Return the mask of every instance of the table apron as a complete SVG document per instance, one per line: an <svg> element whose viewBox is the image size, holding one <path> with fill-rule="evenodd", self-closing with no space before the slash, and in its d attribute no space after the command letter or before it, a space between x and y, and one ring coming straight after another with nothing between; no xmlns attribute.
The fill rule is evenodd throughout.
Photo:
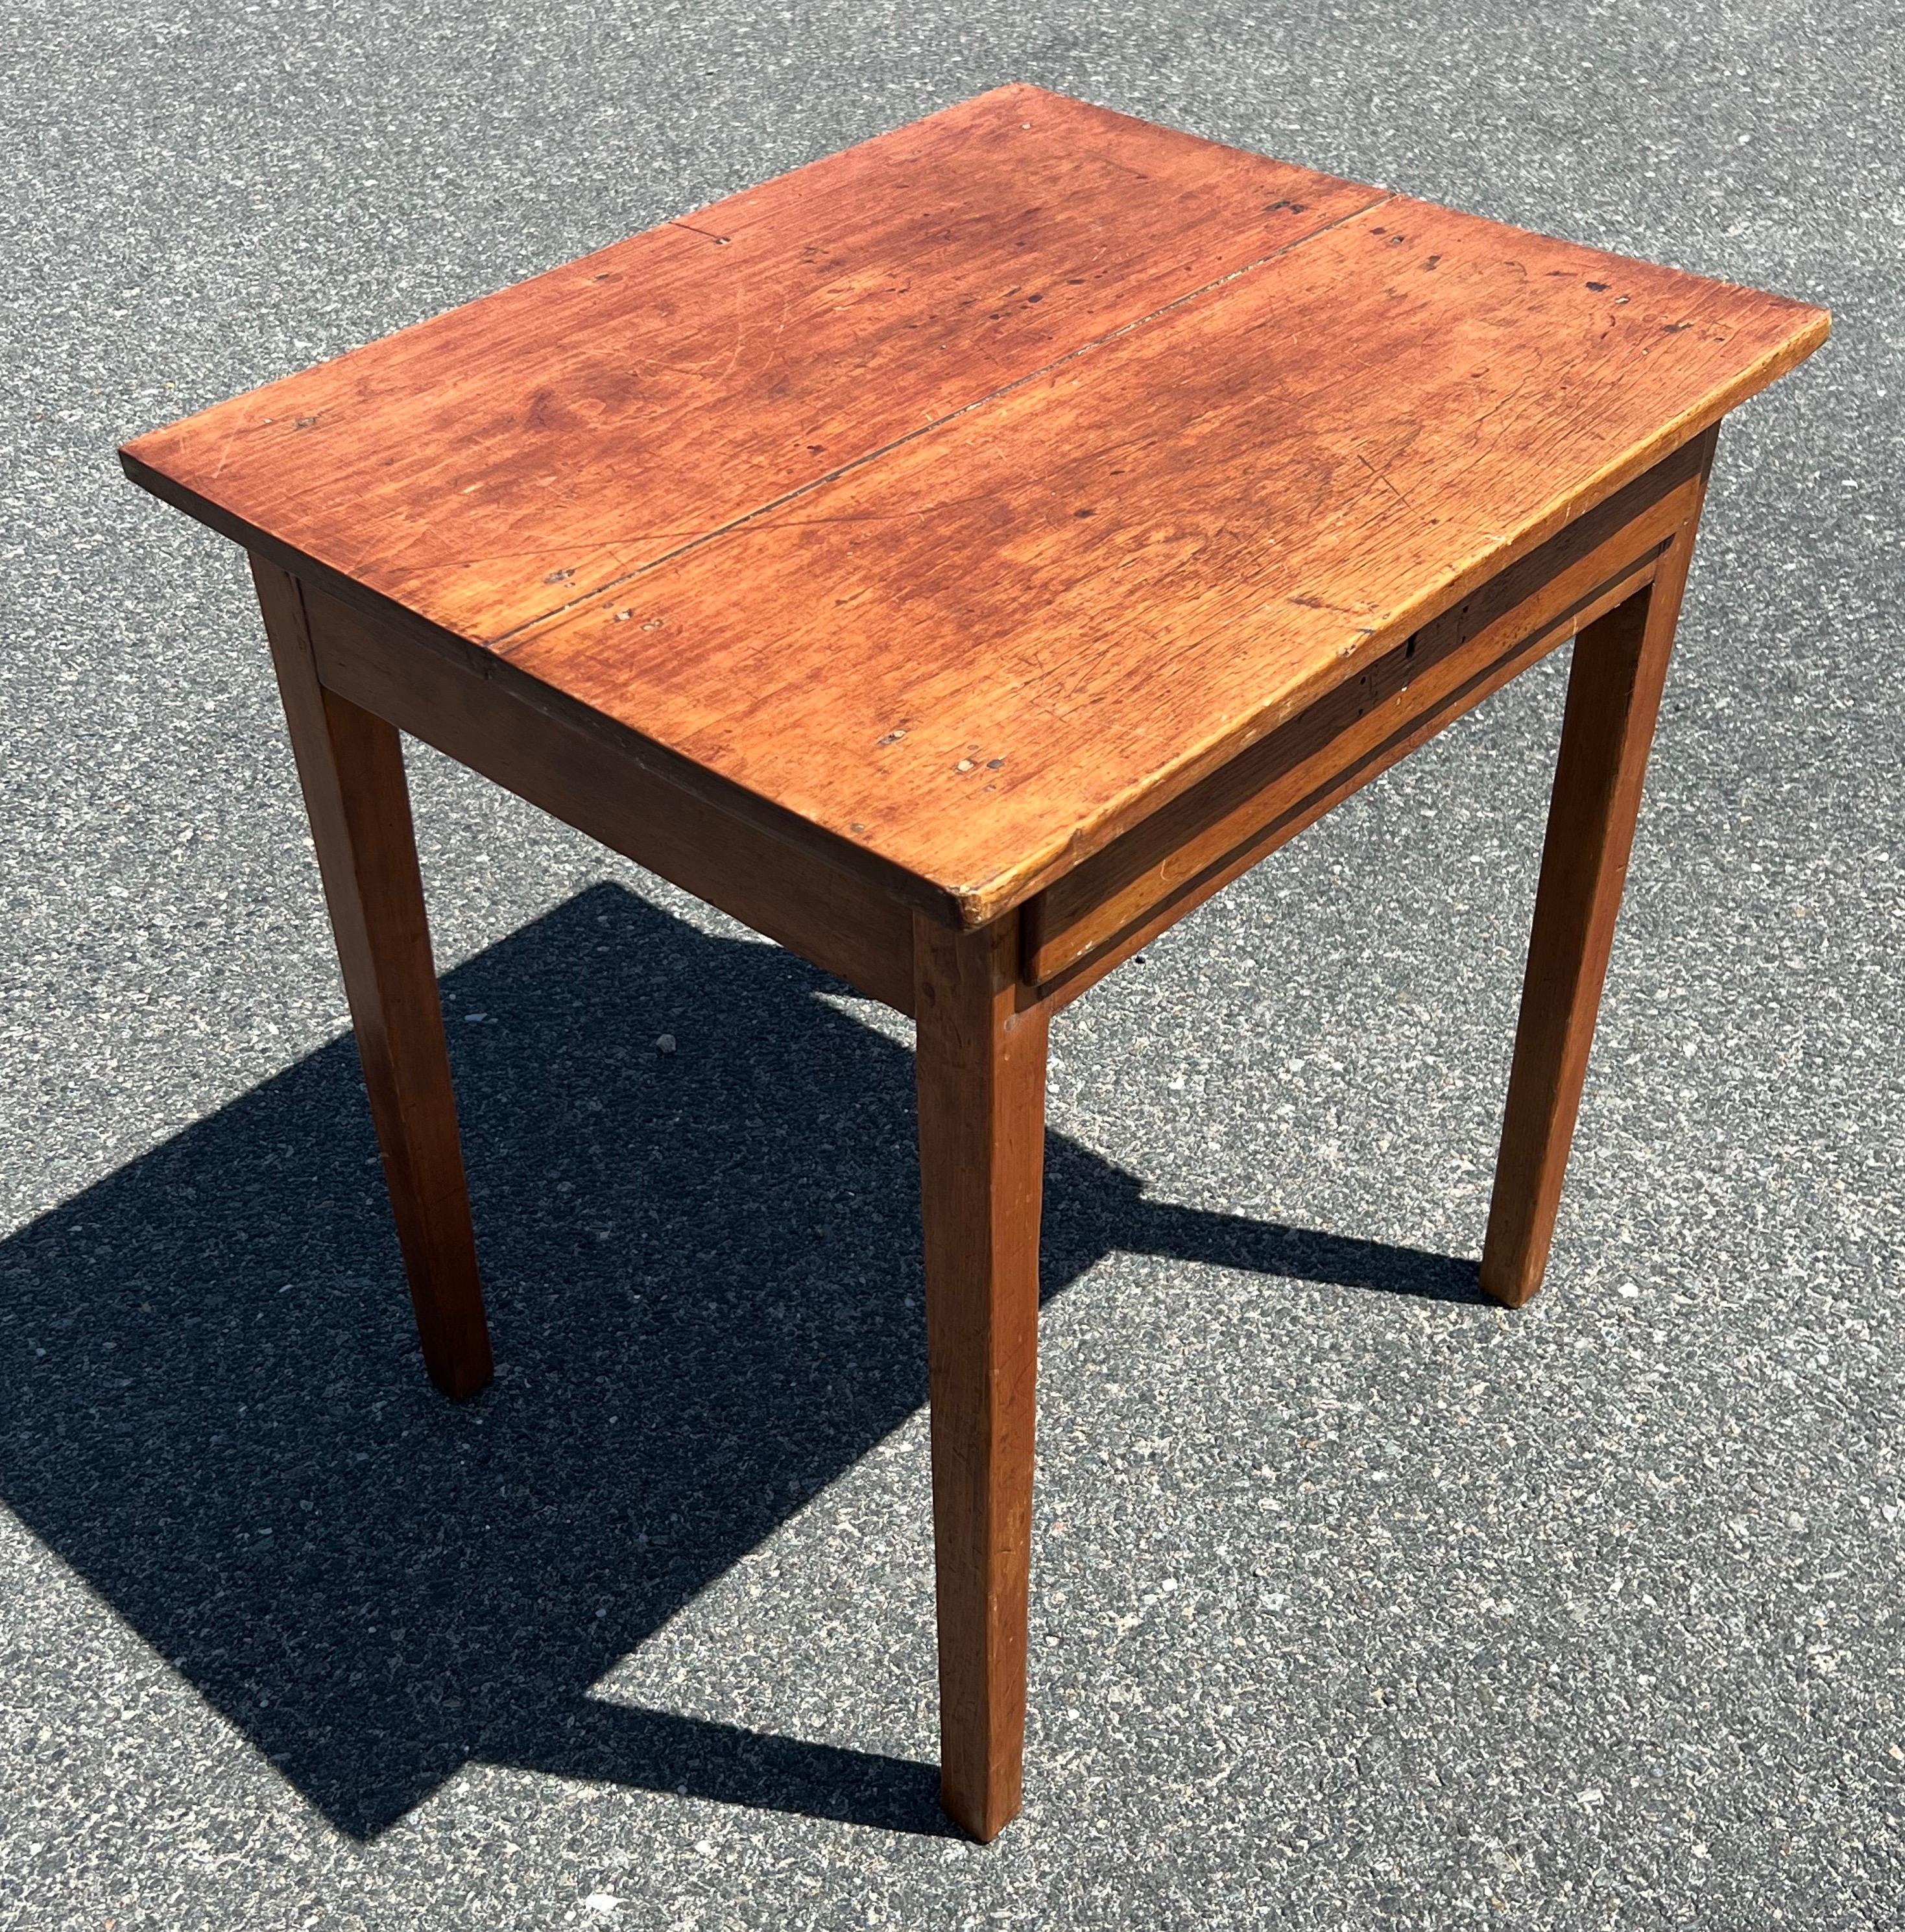
<svg viewBox="0 0 1905 1932"><path fill-rule="evenodd" d="M1076 996L1156 935L1516 675L1649 583L1671 544L1692 540L1711 440L1702 436L1580 519L1028 902L1023 923L1025 979L1059 1005Z"/></svg>
<svg viewBox="0 0 1905 1932"><path fill-rule="evenodd" d="M303 592L318 676L325 686L888 1005L910 1015L914 1004L912 914L908 905L665 781L598 735L563 723L500 682L377 622L305 582Z"/></svg>
<svg viewBox="0 0 1905 1932"><path fill-rule="evenodd" d="M1061 1006L1412 749L1649 581L1671 544L1692 540L1712 437L1688 444L1029 901L1019 918L1026 994ZM914 1011L912 912L903 902L668 781L600 734L565 722L497 680L306 583L302 587L317 673L327 686L903 1013Z"/></svg>

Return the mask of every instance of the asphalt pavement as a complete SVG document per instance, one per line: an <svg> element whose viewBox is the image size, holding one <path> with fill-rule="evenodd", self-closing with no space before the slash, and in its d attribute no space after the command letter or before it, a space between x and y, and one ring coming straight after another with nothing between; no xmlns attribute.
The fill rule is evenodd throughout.
<svg viewBox="0 0 1905 1932"><path fill-rule="evenodd" d="M1888 3L15 5L0 23L0 1927L26 1932L239 1928L1893 1928L1905 1924L1900 1147L1905 1146L1905 58ZM1834 340L1724 438L1650 783L1549 1286L1510 1316L1474 1291L1565 655L1513 686L1070 1009L1054 1031L1026 1808L997 1844L952 1836L934 1807L934 1724L920 1261L904 1025L674 890L430 754L412 772L500 1362L494 1389L466 1410L422 1376L291 766L242 560L118 475L122 438L1005 80L1023 79L1324 169L1829 305Z"/></svg>

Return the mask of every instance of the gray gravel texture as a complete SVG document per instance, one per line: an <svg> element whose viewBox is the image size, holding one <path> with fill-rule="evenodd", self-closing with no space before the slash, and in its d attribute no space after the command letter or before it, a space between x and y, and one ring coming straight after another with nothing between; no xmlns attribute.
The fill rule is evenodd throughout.
<svg viewBox="0 0 1905 1932"><path fill-rule="evenodd" d="M697 6L31 4L8 13L0 382L4 384L4 1176L0 1246L0 1925L6 1928L1897 1926L1905 1922L1900 1709L1901 244L1905 244L1898 22L1888 1ZM1105 104L1535 226L1828 303L1834 341L1736 421L1723 448L1670 693L1549 1287L1511 1317L1472 1288L1566 664L1552 661L1264 866L1059 1022L1054 1035L1028 1799L1024 1815L984 1852L935 1822L929 1550L909 1060L905 1030L838 986L432 754L412 760L500 1358L494 1389L454 1410L424 1382L377 1174L296 790L240 559L117 476L122 438L998 82L1034 80Z"/></svg>

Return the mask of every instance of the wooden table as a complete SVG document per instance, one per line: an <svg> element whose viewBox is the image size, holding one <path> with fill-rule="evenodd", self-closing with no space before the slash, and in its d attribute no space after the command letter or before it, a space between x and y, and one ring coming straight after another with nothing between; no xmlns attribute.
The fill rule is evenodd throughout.
<svg viewBox="0 0 1905 1932"><path fill-rule="evenodd" d="M1669 652L1720 417L1825 339L1826 314L1786 299L1570 245L1015 86L1002 88L130 442L121 454L133 478L248 548L282 688L430 1374L459 1400L484 1386L491 1363L398 731L411 732L916 1019L946 1809L989 1840L1021 1802L1046 1031L1050 1014L1384 768L1569 638L1576 645L1481 1281L1503 1303L1525 1302L1543 1275Z"/></svg>

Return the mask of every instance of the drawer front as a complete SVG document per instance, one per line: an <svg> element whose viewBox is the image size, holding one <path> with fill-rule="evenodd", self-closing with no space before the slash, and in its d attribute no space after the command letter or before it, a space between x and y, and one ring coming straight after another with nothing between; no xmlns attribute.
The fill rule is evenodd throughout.
<svg viewBox="0 0 1905 1932"><path fill-rule="evenodd" d="M1650 581L1660 556L1676 539L1688 540L1699 511L1712 438L1697 438L1206 778L1074 869L1029 903L1023 925L1026 978L1061 999L1069 998L1515 675Z"/></svg>

